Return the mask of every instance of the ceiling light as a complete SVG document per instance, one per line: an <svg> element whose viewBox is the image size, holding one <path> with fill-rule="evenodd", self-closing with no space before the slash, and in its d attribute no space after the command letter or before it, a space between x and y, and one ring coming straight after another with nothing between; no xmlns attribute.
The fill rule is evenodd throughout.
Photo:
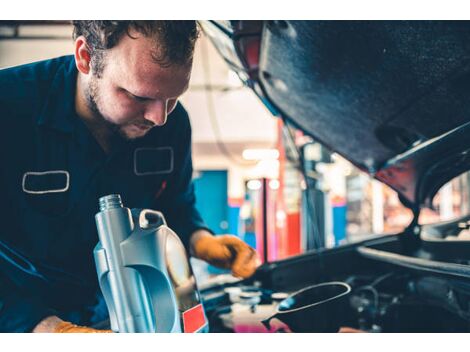
<svg viewBox="0 0 470 352"><path fill-rule="evenodd" d="M244 149L242 155L245 160L255 160L274 159L278 159L279 157L279 151L276 149Z"/></svg>

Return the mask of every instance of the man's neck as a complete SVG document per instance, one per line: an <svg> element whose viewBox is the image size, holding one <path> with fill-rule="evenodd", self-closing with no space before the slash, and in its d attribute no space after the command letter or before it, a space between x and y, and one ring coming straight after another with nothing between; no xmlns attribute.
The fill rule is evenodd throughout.
<svg viewBox="0 0 470 352"><path fill-rule="evenodd" d="M76 113L79 117L83 121L105 153L108 154L111 152L112 146L113 133L105 122L90 109L87 103L84 91L85 89L83 79L80 73L77 76L75 100L75 109Z"/></svg>

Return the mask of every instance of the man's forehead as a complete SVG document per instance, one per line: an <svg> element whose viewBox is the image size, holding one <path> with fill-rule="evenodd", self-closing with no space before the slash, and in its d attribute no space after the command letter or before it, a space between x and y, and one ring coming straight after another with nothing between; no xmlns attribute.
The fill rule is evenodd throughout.
<svg viewBox="0 0 470 352"><path fill-rule="evenodd" d="M135 40L125 35L119 45L112 49L113 52L108 57L109 60L113 60L114 73L119 76L115 78L134 90L133 93L137 92L142 95L155 94L163 93L171 97L180 95L187 87L190 76L191 68L191 64L185 65L172 65L163 67L154 61L151 54L156 50L155 45L150 39L143 37L138 37Z"/></svg>

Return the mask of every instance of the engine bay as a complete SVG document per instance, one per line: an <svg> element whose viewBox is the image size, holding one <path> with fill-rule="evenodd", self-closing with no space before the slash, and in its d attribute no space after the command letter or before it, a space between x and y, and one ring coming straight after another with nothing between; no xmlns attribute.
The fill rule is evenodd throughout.
<svg viewBox="0 0 470 352"><path fill-rule="evenodd" d="M297 291L319 284L341 282L350 286L351 290L344 304L339 310L323 313L322 317L336 315L341 328L345 327L367 332L470 332L470 278L466 271L465 258L453 256L451 248L446 248L447 241L437 249L421 240L411 249L406 239L407 233L375 239L352 245L310 253L278 262L266 264L259 268L253 279L201 290L211 332L293 332L288 325L275 319L269 330L261 322L270 317ZM322 318L303 316L306 325L310 319ZM457 243L463 247L468 243ZM449 241L454 245L458 241Z"/></svg>

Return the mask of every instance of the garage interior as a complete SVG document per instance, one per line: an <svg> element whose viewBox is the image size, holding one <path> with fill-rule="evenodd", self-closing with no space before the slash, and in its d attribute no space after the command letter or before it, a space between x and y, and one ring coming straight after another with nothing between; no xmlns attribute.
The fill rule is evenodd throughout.
<svg viewBox="0 0 470 352"><path fill-rule="evenodd" d="M298 126L283 118L268 103L264 104L228 65L203 26L195 51L193 69L189 89L180 99L191 119L192 133L193 182L196 196L196 207L215 235L233 234L255 249L260 259L260 266L253 278L242 280L231 275L230 270L217 268L191 257L191 265L195 275L210 332L308 332L337 330L338 326L370 332L468 332L470 325L469 275L467 255L461 255L463 245L469 240L470 174L464 170L443 185L432 199L432 207L421 208L418 220L422 234L447 233L458 227L460 232L451 240L452 244L463 241L461 248L449 251L460 253L449 260L450 254L424 255L425 260L449 263L449 268L435 271L428 267L424 270L413 253L424 250L402 243L399 234L409 232L416 214L405 206L395 190L361 170L338 153L325 146ZM0 69L6 68L73 53L72 26L69 21L0 21ZM316 296L300 297L296 304L310 307L312 300L323 301L328 297L336 297L338 302L334 308L327 306L294 318L282 316L282 309L291 294L313 286L319 291ZM325 323L324 315L342 315L344 320ZM296 21L280 21L295 29ZM400 262L408 254L413 260ZM266 322L276 312L276 319ZM419 301L424 295L429 301ZM332 284L325 287L321 286L324 282ZM439 222L438 231L433 225ZM348 301L342 298L347 292ZM429 241L431 247L437 243Z"/></svg>

